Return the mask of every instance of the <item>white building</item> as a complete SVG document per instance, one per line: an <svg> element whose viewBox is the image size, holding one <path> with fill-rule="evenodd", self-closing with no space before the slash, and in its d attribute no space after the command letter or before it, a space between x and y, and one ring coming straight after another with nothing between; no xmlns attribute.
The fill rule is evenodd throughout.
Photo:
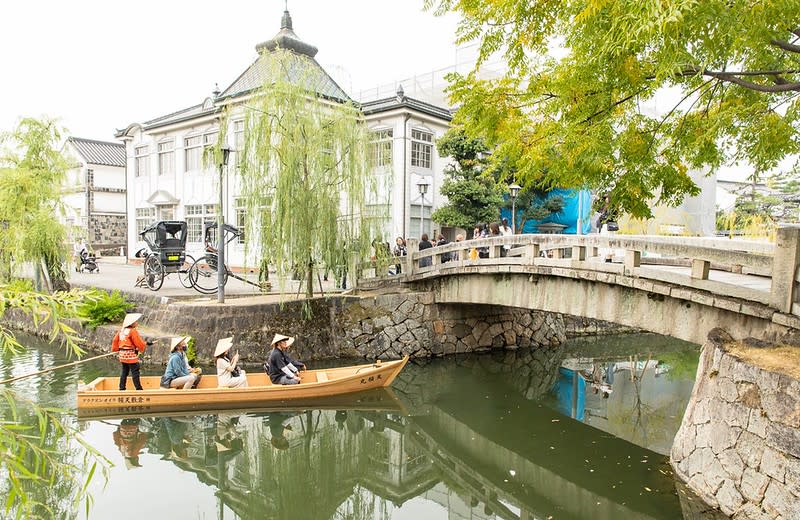
<svg viewBox="0 0 800 520"><path fill-rule="evenodd" d="M203 222L216 219L218 200L218 173L215 168L204 168L202 157L204 148L217 142L221 107L231 107L227 134L234 149L243 143L244 121L243 103L263 84L266 68L263 57L279 48L293 52L293 77L313 78L304 85L331 101L346 102L351 99L315 60L316 48L300 40L293 31L291 18L286 10L282 18L280 30L275 37L255 46L258 55L253 63L224 90L194 106L141 123L133 123L115 135L124 142L127 156L129 257L144 245L138 234L150 223L160 220L186 220L188 227L187 252L196 258L203 255ZM441 204L439 192L446 162L436 152L435 141L447 130L451 116L449 110L407 97L399 90L396 96L365 103L363 109L367 126L374 133L379 160L375 173L384 177L378 185L387 187L369 195L370 214L391 216L383 225L385 241L391 241L394 236L420 236L420 215L424 218L423 229L430 234L434 231L430 218L433 209ZM244 216L235 168L229 168L223 188L223 213L226 222L241 226ZM245 258L244 243L229 244L226 254L227 262L231 266L257 265L258 258ZM428 184L423 207L419 188L420 180Z"/></svg>
<svg viewBox="0 0 800 520"><path fill-rule="evenodd" d="M116 143L71 137L65 143L64 155L71 161L62 195L65 211L62 221L71 227L73 239L84 239L89 247L97 252L119 253L119 248L127 246L126 189L125 166L125 146Z"/></svg>

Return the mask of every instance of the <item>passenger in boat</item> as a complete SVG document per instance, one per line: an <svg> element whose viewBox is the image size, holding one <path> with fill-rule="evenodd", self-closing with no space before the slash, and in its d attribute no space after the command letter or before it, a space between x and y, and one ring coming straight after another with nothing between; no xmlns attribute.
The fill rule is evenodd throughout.
<svg viewBox="0 0 800 520"><path fill-rule="evenodd" d="M306 365L299 361L292 359L286 352L294 342L295 338L276 333L271 343L272 349L268 359L269 376L273 384L291 385L300 383L301 379L300 372L301 367L305 371Z"/></svg>
<svg viewBox="0 0 800 520"><path fill-rule="evenodd" d="M185 354L189 337L186 337L178 337L172 338L170 348L171 354L164 375L162 376L160 384L162 388L184 388L182 389L196 388L200 381L201 376L198 369L190 369Z"/></svg>
<svg viewBox="0 0 800 520"><path fill-rule="evenodd" d="M231 357L229 353L233 342L233 337L219 339L215 352L218 382L218 387L239 388L247 387L248 383L245 371L241 369L237 366L239 359L238 353Z"/></svg>
<svg viewBox="0 0 800 520"><path fill-rule="evenodd" d="M128 375L131 375L136 390L142 390L140 378L139 355L145 351L147 344L141 337L136 329L138 322L142 315L139 313L130 313L125 316L121 330L117 332L112 341L112 352L119 352L118 358L121 363L121 370L119 382L119 390L123 391L126 390L126 383Z"/></svg>

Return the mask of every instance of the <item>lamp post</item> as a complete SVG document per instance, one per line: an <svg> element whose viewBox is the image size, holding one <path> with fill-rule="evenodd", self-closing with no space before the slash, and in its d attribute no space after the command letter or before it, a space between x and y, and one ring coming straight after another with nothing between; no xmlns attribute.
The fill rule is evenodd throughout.
<svg viewBox="0 0 800 520"><path fill-rule="evenodd" d="M225 245L224 234L224 209L223 186L223 177L224 167L227 167L231 149L226 143L220 150L221 154L219 165L219 188L218 192L219 200L219 206L217 222L217 231L218 235L217 240L217 264L218 276L217 281L218 285L217 290L217 299L218 303L224 303L225 299L224 287L225 283L225 254L224 249Z"/></svg>
<svg viewBox="0 0 800 520"><path fill-rule="evenodd" d="M423 233L424 223L424 209L425 195L427 192L429 185L428 181L423 178L423 179L418 182L417 185L421 197L420 216L420 240Z"/></svg>
<svg viewBox="0 0 800 520"><path fill-rule="evenodd" d="M509 190L510 196L512 200L512 231L515 235L517 232L515 224L515 213L516 215L515 206L515 202L521 188L518 184L514 183L509 186Z"/></svg>

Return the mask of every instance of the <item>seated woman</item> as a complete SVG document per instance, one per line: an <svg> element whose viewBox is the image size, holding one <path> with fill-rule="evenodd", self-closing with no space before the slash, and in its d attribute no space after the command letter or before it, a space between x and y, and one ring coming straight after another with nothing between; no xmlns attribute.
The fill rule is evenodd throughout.
<svg viewBox="0 0 800 520"><path fill-rule="evenodd" d="M276 333L271 343L272 347L267 365L269 376L273 384L290 385L301 383L300 369L305 370L305 364L290 357L286 351L291 347L295 340L295 338Z"/></svg>
<svg viewBox="0 0 800 520"><path fill-rule="evenodd" d="M184 388L182 389L196 388L200 381L201 377L199 369L191 369L185 356L185 351L189 337L176 337L171 340L170 350L171 354L166 369L165 374L161 377L161 388Z"/></svg>
<svg viewBox="0 0 800 520"><path fill-rule="evenodd" d="M218 387L239 388L247 387L248 383L245 371L237 367L239 359L238 353L231 357L229 353L232 346L233 337L220 339L215 350L218 383Z"/></svg>

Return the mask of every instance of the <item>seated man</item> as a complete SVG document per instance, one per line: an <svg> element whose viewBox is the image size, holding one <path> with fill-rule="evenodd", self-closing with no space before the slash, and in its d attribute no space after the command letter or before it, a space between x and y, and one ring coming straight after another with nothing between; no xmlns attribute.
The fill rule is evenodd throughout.
<svg viewBox="0 0 800 520"><path fill-rule="evenodd" d="M273 384L279 384L286 385L299 384L301 379L299 372L300 368L305 369L305 364L291 358L286 352L293 343L295 338L286 336L280 334L276 334L273 339L271 344L273 348L269 355L268 366L268 370L269 376Z"/></svg>
<svg viewBox="0 0 800 520"><path fill-rule="evenodd" d="M190 369L184 353L187 347L188 336L172 338L170 347L171 353L165 372L161 380L161 388L184 388L182 389L196 388L200 381L201 376L198 369Z"/></svg>

